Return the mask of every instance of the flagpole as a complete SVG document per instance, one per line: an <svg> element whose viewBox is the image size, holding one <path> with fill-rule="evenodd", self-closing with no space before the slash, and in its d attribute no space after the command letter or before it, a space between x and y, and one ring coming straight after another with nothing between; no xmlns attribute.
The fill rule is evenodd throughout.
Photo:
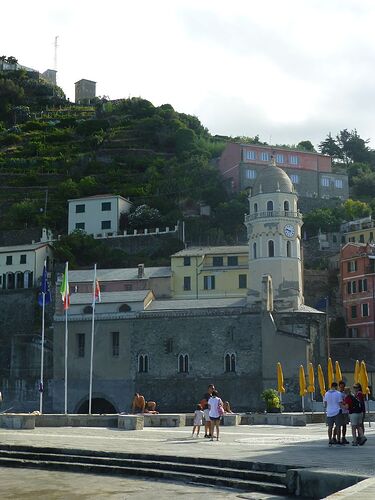
<svg viewBox="0 0 375 500"><path fill-rule="evenodd" d="M39 388L40 394L40 408L39 410L42 415L43 411L43 403L44 381L44 348L45 326L45 292L42 292L42 325L41 348L41 365L40 384Z"/></svg>
<svg viewBox="0 0 375 500"><path fill-rule="evenodd" d="M88 413L91 414L92 408L92 391L93 369L93 361L94 343L95 311L96 295L95 297L96 289L96 269L97 265L95 263L94 268L94 277L93 281L92 300L92 314L91 337L91 342L90 361L90 365L89 388L89 406Z"/></svg>
<svg viewBox="0 0 375 500"><path fill-rule="evenodd" d="M68 410L67 397L67 376L68 356L68 320L67 309L65 309L65 364L64 385L64 413L66 414L68 413L67 408Z"/></svg>

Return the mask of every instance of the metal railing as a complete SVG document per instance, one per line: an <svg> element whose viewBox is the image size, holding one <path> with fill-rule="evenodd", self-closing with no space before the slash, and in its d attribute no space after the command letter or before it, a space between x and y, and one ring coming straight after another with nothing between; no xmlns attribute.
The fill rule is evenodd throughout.
<svg viewBox="0 0 375 500"><path fill-rule="evenodd" d="M295 212L289 211L264 211L260 212L256 212L246 215L245 216L245 222L247 222L253 220L262 218L275 217L282 217L295 218L302 219L302 215L299 211Z"/></svg>

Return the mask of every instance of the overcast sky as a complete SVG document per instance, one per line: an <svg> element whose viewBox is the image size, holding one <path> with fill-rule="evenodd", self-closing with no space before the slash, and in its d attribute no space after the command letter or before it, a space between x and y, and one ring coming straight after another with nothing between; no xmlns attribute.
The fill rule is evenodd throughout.
<svg viewBox="0 0 375 500"><path fill-rule="evenodd" d="M82 78L97 81L97 94L114 98L140 96L158 105L169 102L178 111L196 115L212 134L253 136L257 134L267 142L292 144L308 138L317 145L330 130L334 134L343 128L356 129L363 138L370 138L375 146L375 101L373 97L375 76L374 39L375 2L371 0L233 0L142 0L72 1L19 0L2 5L0 36L0 53L17 57L20 63L42 71L54 65L54 36L60 36L57 58L58 83L70 99L74 100L74 82Z"/></svg>

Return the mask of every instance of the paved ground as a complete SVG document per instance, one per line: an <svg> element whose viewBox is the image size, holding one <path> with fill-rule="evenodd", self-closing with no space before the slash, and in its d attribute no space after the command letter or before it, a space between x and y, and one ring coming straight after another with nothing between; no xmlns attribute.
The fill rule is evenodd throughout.
<svg viewBox="0 0 375 500"><path fill-rule="evenodd" d="M221 440L212 442L203 438L191 438L191 431L189 427L164 429L158 428L146 428L142 431L123 431L115 429L97 428L37 428L31 431L19 431L0 429L0 443L110 451L157 453L166 455L210 457L276 463L307 467L322 467L343 472L352 472L370 475L375 475L375 424L370 428L366 425L367 442L363 447L341 446L327 447L326 426L322 424L311 424L304 428L273 426L242 426L221 428ZM198 498L203 492L198 492L197 487L184 485L172 485L168 483L157 483L133 479L110 478L112 494L103 489L103 495L94 498L128 498L135 499L147 497L147 490L160 491L160 499L174 498L183 495L188 499ZM46 498L90 498L98 487L108 488L100 476L85 477L83 481L77 480L83 489L79 497L68 492L59 496L42 496L40 491L35 497L22 495L21 491L16 490L17 495L12 496L12 488L27 484L28 489L30 484L27 479L22 483L24 475L38 475L42 480L45 473L51 478L53 474L57 474L56 484L60 484L65 488L69 484L60 473L11 470L11 474L5 469L0 471L0 488L3 498ZM226 491L223 498L261 498L261 496L246 496ZM220 498L218 491L201 487L208 491L205 499ZM118 487L129 491L126 496L119 492ZM70 478L81 475L67 473ZM4 490L4 483L9 486ZM13 480L8 482L8 476ZM6 490L8 496L3 496Z"/></svg>

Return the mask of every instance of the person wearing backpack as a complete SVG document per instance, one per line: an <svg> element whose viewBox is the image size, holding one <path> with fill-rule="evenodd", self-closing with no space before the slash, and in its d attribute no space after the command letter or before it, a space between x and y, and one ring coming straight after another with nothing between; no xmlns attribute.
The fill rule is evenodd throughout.
<svg viewBox="0 0 375 500"><path fill-rule="evenodd" d="M354 384L353 388L354 394L350 393L350 390L345 390L346 395L343 402L344 406L349 410L350 424L351 422L353 440L352 445L354 446L363 445L367 440L363 433L362 425L363 413L363 405L364 407L363 395L360 391L360 384Z"/></svg>

